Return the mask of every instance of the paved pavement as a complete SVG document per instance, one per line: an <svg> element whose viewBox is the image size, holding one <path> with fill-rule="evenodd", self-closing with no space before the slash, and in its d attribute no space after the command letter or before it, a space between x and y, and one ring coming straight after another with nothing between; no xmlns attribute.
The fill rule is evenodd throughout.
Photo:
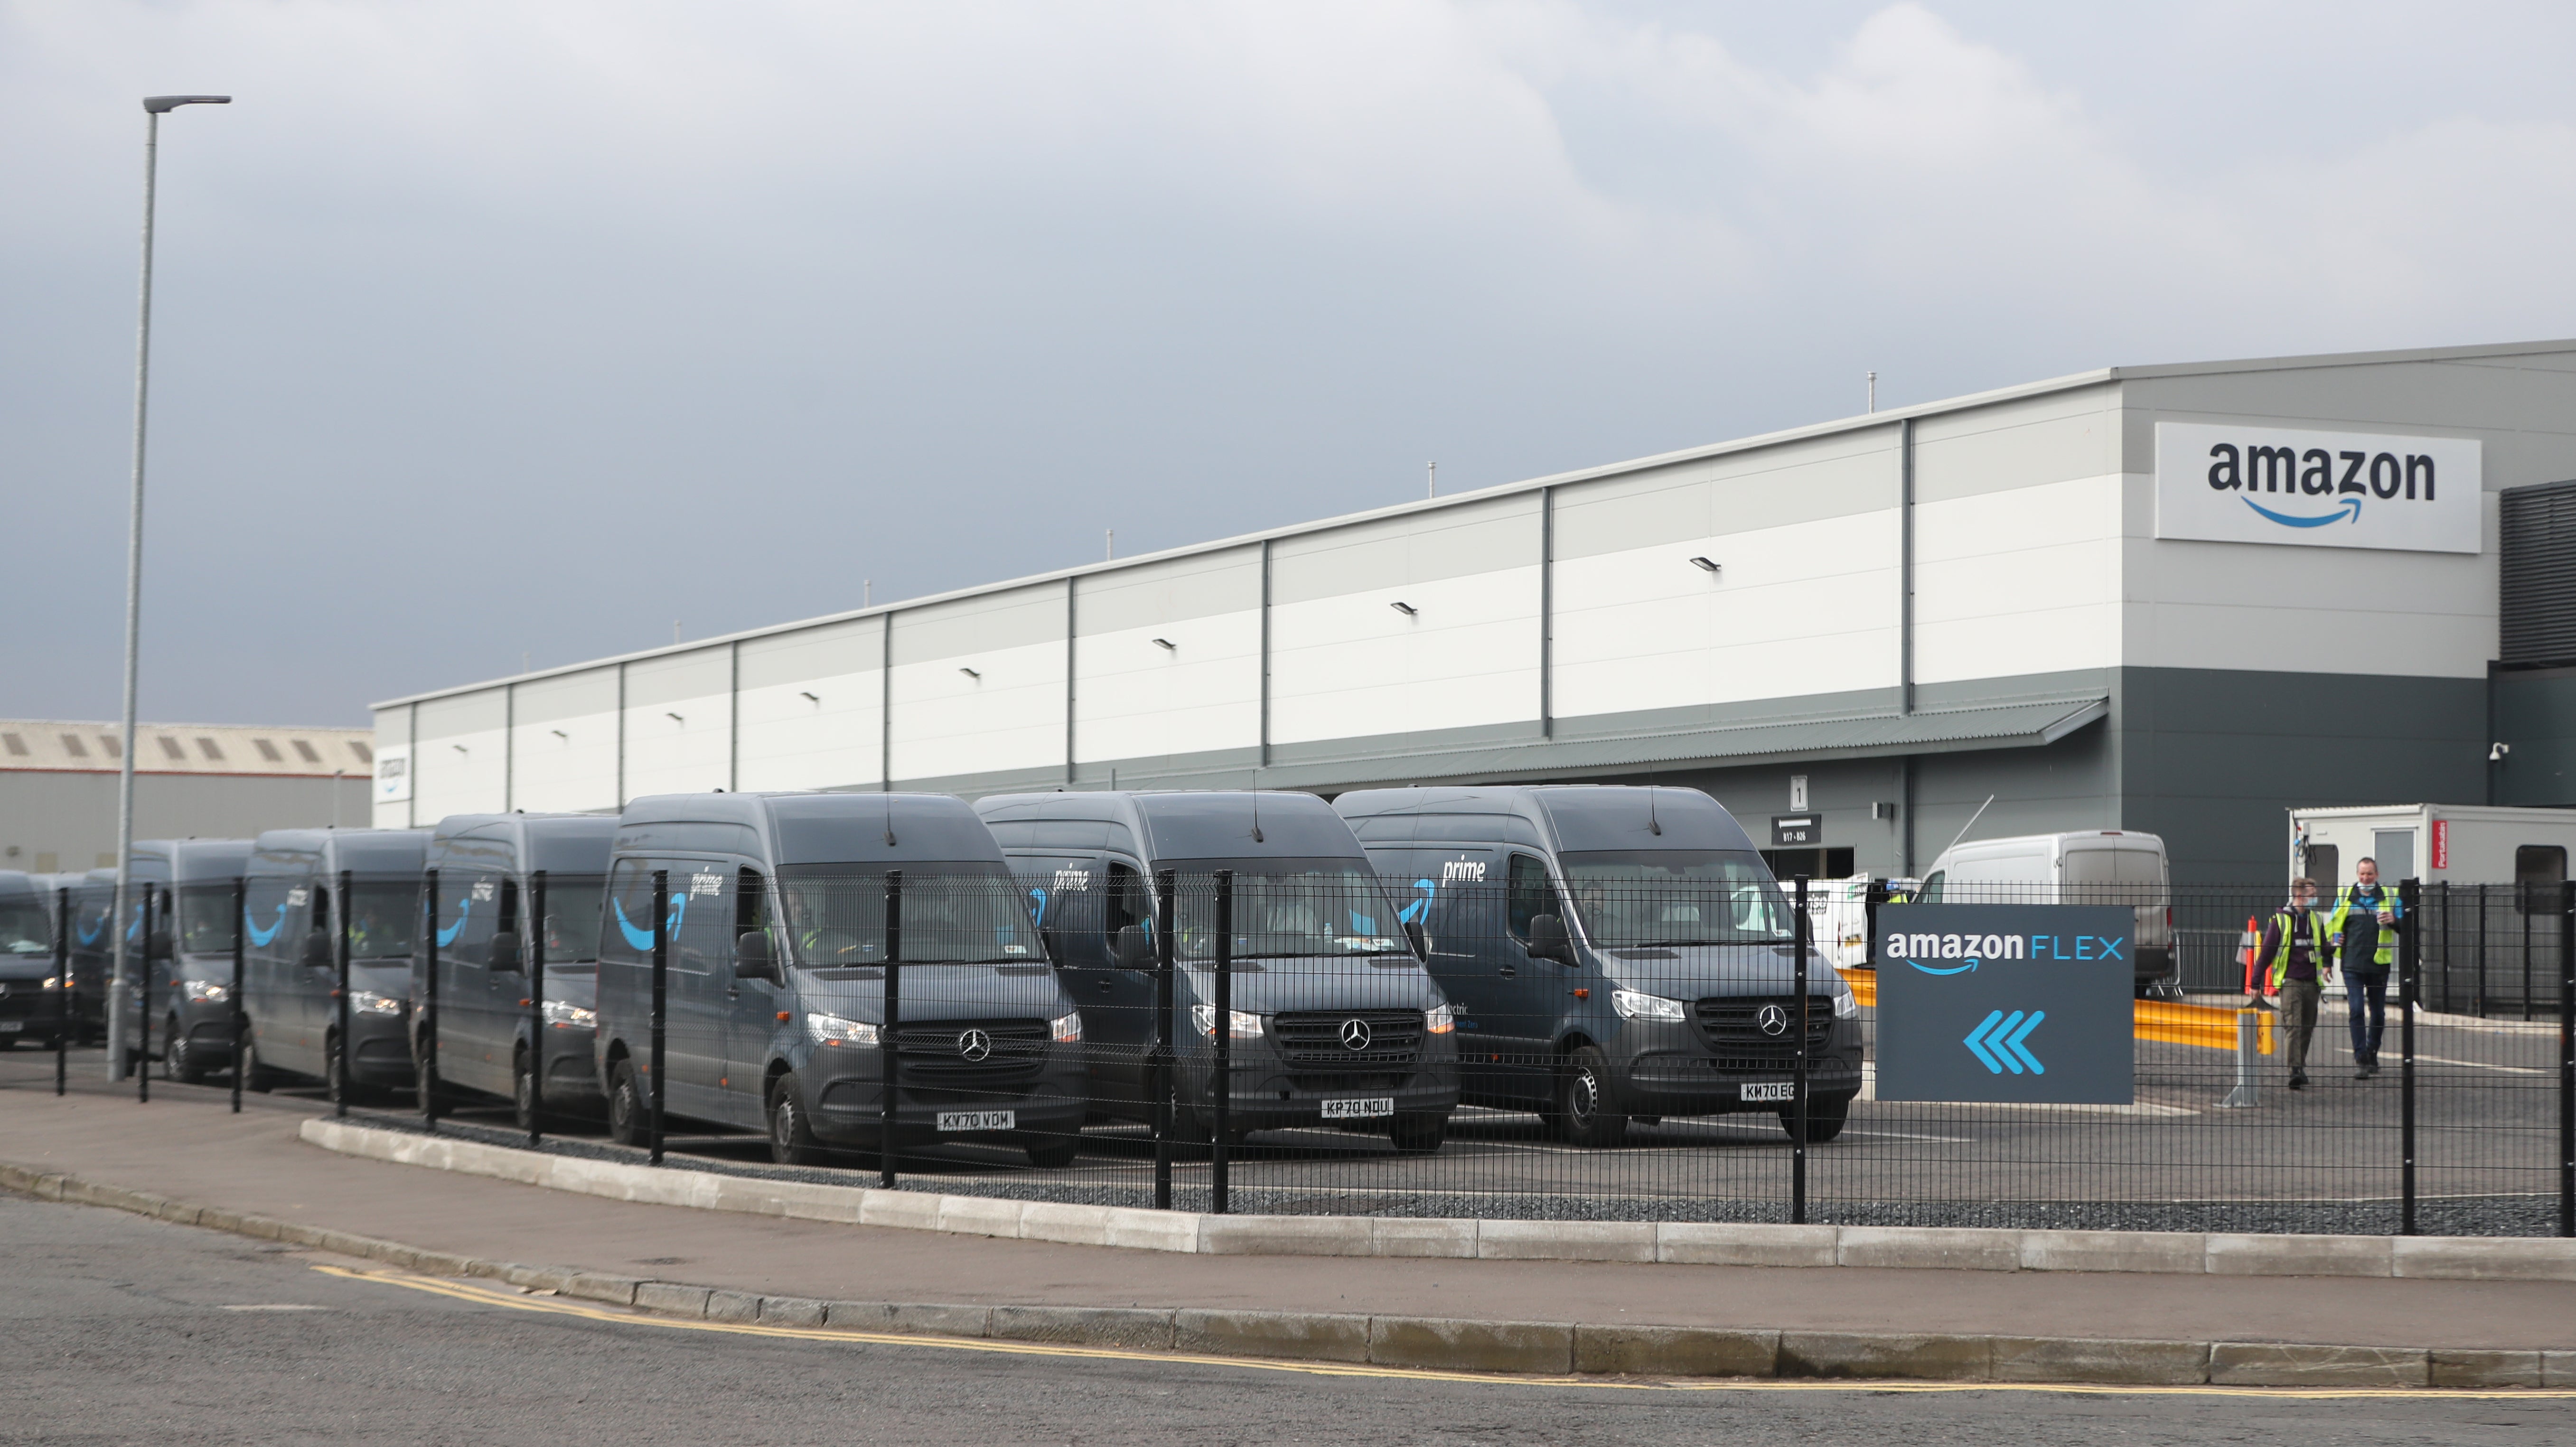
<svg viewBox="0 0 2576 1447"><path fill-rule="evenodd" d="M2576 1408L2563 1398L2284 1394L2239 1389L2097 1390L1533 1381L1341 1367L1287 1368L1006 1344L821 1340L454 1295L332 1273L331 1259L110 1211L0 1197L0 1257L12 1264L0 1301L0 1444L273 1444L665 1442L704 1444L803 1442L1225 1444L1749 1444L1807 1440L1930 1447L2002 1441L2114 1441L2146 1447L2242 1440L2292 1447L2371 1447L2384 1443L2524 1443L2564 1437Z"/></svg>
<svg viewBox="0 0 2576 1447"><path fill-rule="evenodd" d="M851 1299L1254 1309L1832 1330L2227 1339L2417 1346L2576 1349L2576 1283L2266 1278L1297 1257L1202 1257L790 1221L615 1202L327 1153L296 1140L296 1124L328 1107L294 1095L252 1096L242 1116L228 1114L223 1089L157 1084L149 1106L83 1072L67 1099L50 1096L50 1069L34 1056L0 1056L0 1159L209 1204L472 1256L678 1280L763 1294Z"/></svg>

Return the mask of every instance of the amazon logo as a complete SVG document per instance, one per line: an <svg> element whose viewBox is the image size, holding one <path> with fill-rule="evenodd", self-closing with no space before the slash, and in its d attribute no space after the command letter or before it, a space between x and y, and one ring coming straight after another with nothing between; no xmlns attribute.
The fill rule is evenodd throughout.
<svg viewBox="0 0 2576 1447"><path fill-rule="evenodd" d="M2272 523L2293 528L2318 528L2340 523L2358 523L2367 502L2436 501L2439 469L2430 454L2338 450L2221 442L2209 446L2206 480L2212 491L2234 493L2256 514ZM2274 504L2255 501L2259 492Z"/></svg>

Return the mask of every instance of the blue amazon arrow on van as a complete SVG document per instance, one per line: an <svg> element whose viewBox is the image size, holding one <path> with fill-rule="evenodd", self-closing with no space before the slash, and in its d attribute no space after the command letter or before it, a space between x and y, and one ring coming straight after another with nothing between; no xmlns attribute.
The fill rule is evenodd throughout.
<svg viewBox="0 0 2576 1447"><path fill-rule="evenodd" d="M1585 1147L1617 1144L1632 1120L1774 1111L1790 1126L1798 1012L1792 907L1741 826L1706 793L1681 787L1495 786L1355 790L1333 803L1426 934L1428 968L1455 1005L1463 1087L1471 1103L1541 1112L1559 1138ZM1858 1003L1835 970L1811 948L1808 965L1809 1140L1828 1141L1841 1131L1862 1079Z"/></svg>

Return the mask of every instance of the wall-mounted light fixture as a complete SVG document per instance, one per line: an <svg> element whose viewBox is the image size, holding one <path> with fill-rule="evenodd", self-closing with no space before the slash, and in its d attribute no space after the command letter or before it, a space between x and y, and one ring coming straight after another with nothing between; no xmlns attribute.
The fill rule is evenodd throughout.
<svg viewBox="0 0 2576 1447"><path fill-rule="evenodd" d="M1720 564L1704 556L1693 556L1688 560L1691 564L1713 575L1720 573Z"/></svg>
<svg viewBox="0 0 2576 1447"><path fill-rule="evenodd" d="M1167 651L1177 651L1177 645L1168 639L1157 637L1150 640L1153 644Z"/></svg>
<svg viewBox="0 0 2576 1447"><path fill-rule="evenodd" d="M818 696L812 692L800 691L800 696L810 702L818 704L820 701Z"/></svg>
<svg viewBox="0 0 2576 1447"><path fill-rule="evenodd" d="M961 666L958 671L972 679L980 680L981 676L980 672L970 667Z"/></svg>
<svg viewBox="0 0 2576 1447"><path fill-rule="evenodd" d="M568 732L558 729L548 731L555 737L568 741L569 737Z"/></svg>
<svg viewBox="0 0 2576 1447"><path fill-rule="evenodd" d="M2511 745L2500 741L2492 743L2488 757L2489 762L2503 762L2511 751Z"/></svg>
<svg viewBox="0 0 2576 1447"><path fill-rule="evenodd" d="M470 750L465 746L461 744L452 744L451 747L461 754L470 754Z"/></svg>
<svg viewBox="0 0 2576 1447"><path fill-rule="evenodd" d="M666 712L666 716L675 722L685 726L685 720L683 716L676 712Z"/></svg>
<svg viewBox="0 0 2576 1447"><path fill-rule="evenodd" d="M1400 600L1391 602L1392 608L1408 617L1418 616L1418 609Z"/></svg>

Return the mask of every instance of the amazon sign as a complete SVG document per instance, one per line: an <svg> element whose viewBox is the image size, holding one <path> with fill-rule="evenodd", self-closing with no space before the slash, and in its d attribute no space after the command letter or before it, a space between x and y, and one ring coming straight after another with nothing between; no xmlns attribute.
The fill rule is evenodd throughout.
<svg viewBox="0 0 2576 1447"><path fill-rule="evenodd" d="M2157 538L2477 554L2481 549L2482 445L2478 440L2163 422L2156 425Z"/></svg>
<svg viewBox="0 0 2576 1447"><path fill-rule="evenodd" d="M1877 1100L2123 1105L2134 1102L2133 966L2135 911L2125 907L1944 904L1890 904L1878 910L1872 955L1877 977Z"/></svg>

